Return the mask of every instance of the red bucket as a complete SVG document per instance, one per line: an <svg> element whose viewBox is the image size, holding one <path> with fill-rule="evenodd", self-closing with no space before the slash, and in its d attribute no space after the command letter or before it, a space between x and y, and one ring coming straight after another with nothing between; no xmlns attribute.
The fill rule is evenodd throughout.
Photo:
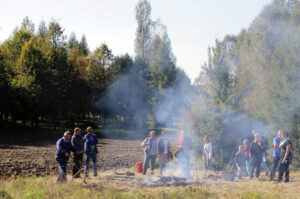
<svg viewBox="0 0 300 199"><path fill-rule="evenodd" d="M137 161L136 166L136 172L138 173L142 173L143 171L143 163L141 161Z"/></svg>

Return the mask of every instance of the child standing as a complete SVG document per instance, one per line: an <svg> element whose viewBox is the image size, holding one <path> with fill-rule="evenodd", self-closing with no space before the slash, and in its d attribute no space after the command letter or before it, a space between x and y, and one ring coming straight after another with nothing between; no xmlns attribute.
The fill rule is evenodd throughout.
<svg viewBox="0 0 300 199"><path fill-rule="evenodd" d="M249 143L247 139L246 138L243 142L244 146L243 149L246 161L246 171L248 176L250 176L250 165L249 150Z"/></svg>
<svg viewBox="0 0 300 199"><path fill-rule="evenodd" d="M240 144L239 149L235 156L235 162L238 169L238 171L237 175L240 180L244 172L246 164L246 160L243 148L244 148L242 144L241 146Z"/></svg>

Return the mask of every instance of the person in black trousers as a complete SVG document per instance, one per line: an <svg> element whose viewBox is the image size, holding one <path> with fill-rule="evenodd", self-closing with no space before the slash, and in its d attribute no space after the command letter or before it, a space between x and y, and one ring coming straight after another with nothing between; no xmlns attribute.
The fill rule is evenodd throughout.
<svg viewBox="0 0 300 199"><path fill-rule="evenodd" d="M260 140L259 134L257 132L254 136L255 138L253 142L251 143L249 151L249 155L251 160L251 168L250 177L252 180L255 169L256 169L256 177L258 178L260 173L261 165L263 157L263 149L264 149L262 144Z"/></svg>
<svg viewBox="0 0 300 199"><path fill-rule="evenodd" d="M75 149L73 162L74 162L72 173L74 178L76 178L80 177L80 171L82 167L83 159L84 141L85 141L81 135L81 129L77 127L74 130L74 134L71 139L71 142L73 146Z"/></svg>
<svg viewBox="0 0 300 199"><path fill-rule="evenodd" d="M284 173L285 175L285 182L289 182L289 166L291 163L292 157L293 159L291 150L292 148L292 143L288 136L288 133L285 131L284 130L281 134L281 140L282 140L280 144L281 152L281 157L279 169L279 177L278 179L279 183L282 179Z"/></svg>

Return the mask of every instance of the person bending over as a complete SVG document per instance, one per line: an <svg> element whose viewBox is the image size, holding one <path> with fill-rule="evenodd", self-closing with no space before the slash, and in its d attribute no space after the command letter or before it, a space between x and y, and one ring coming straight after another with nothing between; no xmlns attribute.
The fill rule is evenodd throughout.
<svg viewBox="0 0 300 199"><path fill-rule="evenodd" d="M57 162L58 166L59 175L57 181L58 182L63 182L67 180L66 178L67 170L67 163L69 159L71 151L73 151L74 153L75 150L71 143L70 138L71 140L71 133L68 131L66 131L63 136L63 137L59 139L56 143L56 151L55 158Z"/></svg>

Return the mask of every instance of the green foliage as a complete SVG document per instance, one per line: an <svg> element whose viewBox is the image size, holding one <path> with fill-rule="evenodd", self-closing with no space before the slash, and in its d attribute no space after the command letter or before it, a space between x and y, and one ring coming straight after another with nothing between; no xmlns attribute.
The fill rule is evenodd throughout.
<svg viewBox="0 0 300 199"><path fill-rule="evenodd" d="M284 129L289 130L294 143L294 150L299 151L299 135L298 121L300 85L299 79L300 75L299 58L299 24L297 18L300 9L298 1L283 1L277 0L266 7L253 22L247 30L242 30L240 34L236 36L227 36L221 41L216 41L215 47L209 49L208 63L203 66L204 71L197 80L199 93L199 101L195 103L194 110L191 114L196 115L194 122L197 132L200 136L207 135L212 139L216 158L215 166L218 167L231 160L230 153L234 152L238 144L241 144L242 139L249 138L251 129L256 129L259 133L268 135L271 137L276 135L275 130L279 129ZM296 154L296 159L300 160Z"/></svg>

